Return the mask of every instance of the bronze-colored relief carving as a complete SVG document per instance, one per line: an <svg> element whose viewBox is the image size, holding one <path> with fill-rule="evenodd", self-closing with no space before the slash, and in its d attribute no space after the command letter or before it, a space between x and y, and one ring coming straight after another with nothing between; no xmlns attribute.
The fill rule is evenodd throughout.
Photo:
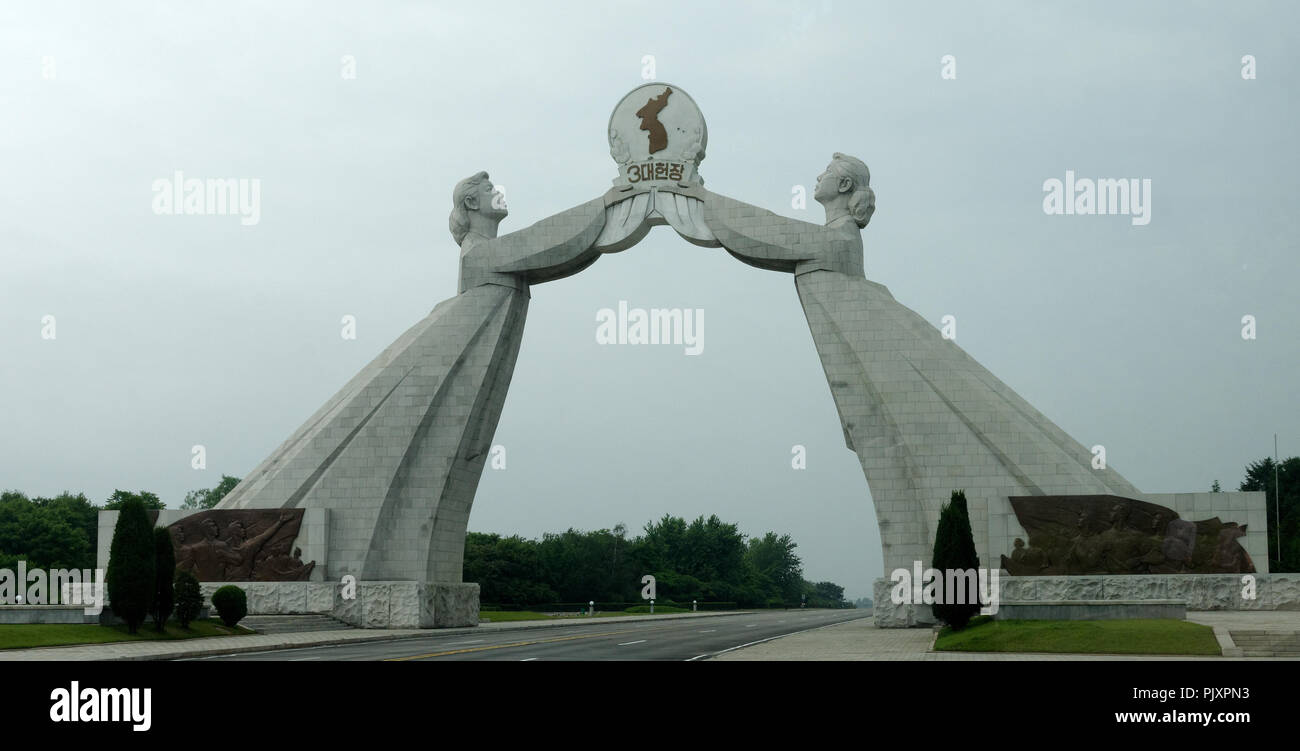
<svg viewBox="0 0 1300 751"><path fill-rule="evenodd" d="M293 547L303 519L303 510L244 509L240 510L208 510L191 515L169 526L175 551L177 569L188 571L201 581L307 581L316 562L304 563L301 559L301 549Z"/></svg>
<svg viewBox="0 0 1300 751"><path fill-rule="evenodd" d="M1027 496L1009 497L1012 507L1029 537L1029 545L1017 537L1011 556L1001 556L1002 567L1015 576L1111 574L1222 573L1251 573L1256 570L1250 557L1238 541L1246 532L1246 526L1216 518L1194 522L1181 519L1175 511L1153 503L1110 495L1085 496Z"/></svg>

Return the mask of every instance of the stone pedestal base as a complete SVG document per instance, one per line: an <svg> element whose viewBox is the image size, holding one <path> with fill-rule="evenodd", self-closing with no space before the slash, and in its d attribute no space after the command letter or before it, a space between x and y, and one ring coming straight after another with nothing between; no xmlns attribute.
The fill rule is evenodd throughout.
<svg viewBox="0 0 1300 751"><path fill-rule="evenodd" d="M895 583L888 578L876 579L873 585L873 617L876 628L887 628L930 627L937 622L933 615L931 605L894 604L891 599L891 591Z"/></svg>
<svg viewBox="0 0 1300 751"><path fill-rule="evenodd" d="M1022 603L1091 600L1120 601L1153 601L1173 600L1185 603L1188 611L1237 610L1300 610L1300 574L1190 574L1015 577L1003 574L999 576L999 602L1017 602ZM895 582L882 578L875 581L873 587L873 614L875 625L881 628L902 628L934 625L931 606L923 604L893 604L890 595Z"/></svg>
<svg viewBox="0 0 1300 751"><path fill-rule="evenodd" d="M476 583L436 584L424 585L422 599L422 618L421 627L443 628L477 626L479 622L480 586Z"/></svg>
<svg viewBox="0 0 1300 751"><path fill-rule="evenodd" d="M479 585L475 583L425 583L410 581L362 581L355 584L355 596L345 598L343 585L336 583L314 582L232 582L247 593L249 615L326 614L359 628L441 628L477 626L479 614ZM206 602L210 600L212 593L225 583L203 582L200 587Z"/></svg>

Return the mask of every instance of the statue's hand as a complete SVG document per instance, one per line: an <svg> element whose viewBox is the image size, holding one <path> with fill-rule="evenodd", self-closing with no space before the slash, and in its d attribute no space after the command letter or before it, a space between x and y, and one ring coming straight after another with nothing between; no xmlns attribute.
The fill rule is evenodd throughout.
<svg viewBox="0 0 1300 751"><path fill-rule="evenodd" d="M668 224L680 235L691 243L705 247L718 247L719 243L706 225L703 195L708 196L699 186L680 189L667 185L637 192L627 198L610 202L618 196L612 192L608 194L604 228L593 247L603 253L620 252L636 244L656 225Z"/></svg>
<svg viewBox="0 0 1300 751"><path fill-rule="evenodd" d="M621 252L635 245L648 233L650 226L647 218L652 209L652 194L648 192L638 192L627 198L610 203L610 198L606 199L605 220L604 227L594 243L593 248L603 253Z"/></svg>

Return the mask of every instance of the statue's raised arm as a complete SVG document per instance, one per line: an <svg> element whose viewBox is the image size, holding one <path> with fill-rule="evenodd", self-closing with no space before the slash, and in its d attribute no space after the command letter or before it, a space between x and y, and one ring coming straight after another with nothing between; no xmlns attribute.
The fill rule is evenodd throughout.
<svg viewBox="0 0 1300 751"><path fill-rule="evenodd" d="M819 176L813 197L825 207L826 225L818 225L781 216L755 206L710 192L705 199L705 223L726 250L747 264L766 269L798 274L816 270L835 271L855 276L864 276L860 230L866 225L875 209L875 196L869 185L870 175L866 165L854 157L836 153L827 169Z"/></svg>
<svg viewBox="0 0 1300 751"><path fill-rule="evenodd" d="M461 291L482 284L498 284L518 288L570 276L592 264L601 254L592 247L604 226L606 205L602 198L597 198L537 222L526 228L498 237L497 226L508 213L503 195L495 189L485 171L460 181L453 192L453 210L449 222L453 236L461 247Z"/></svg>

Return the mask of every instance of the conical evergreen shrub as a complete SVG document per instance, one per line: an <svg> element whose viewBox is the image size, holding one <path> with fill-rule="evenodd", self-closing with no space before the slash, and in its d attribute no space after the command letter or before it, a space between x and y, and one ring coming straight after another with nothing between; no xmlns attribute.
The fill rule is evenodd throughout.
<svg viewBox="0 0 1300 751"><path fill-rule="evenodd" d="M132 635L151 612L155 594L155 543L152 524L149 519L143 502L137 498L130 498L121 505L111 544L108 568L106 575L111 611L125 622Z"/></svg>
<svg viewBox="0 0 1300 751"><path fill-rule="evenodd" d="M937 600L932 607L935 618L945 622L957 630L963 629L980 610L978 586L972 592L965 577L955 577L953 589L963 588L959 602L957 593L948 591L949 580L948 572L973 570L978 577L979 561L974 542L964 490L955 490L941 511L937 529L931 565L940 575Z"/></svg>

